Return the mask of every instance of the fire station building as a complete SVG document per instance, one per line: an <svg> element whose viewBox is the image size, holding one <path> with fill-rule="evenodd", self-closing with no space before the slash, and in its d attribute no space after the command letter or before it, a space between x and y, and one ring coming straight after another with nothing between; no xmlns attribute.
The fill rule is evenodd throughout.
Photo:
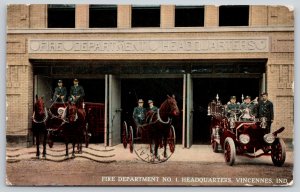
<svg viewBox="0 0 300 192"><path fill-rule="evenodd" d="M273 131L283 126L287 129L280 135L287 140L293 139L294 106L294 12L288 7L281 6L243 5L206 6L146 5L93 5L81 4L75 5L35 4L29 5L13 4L7 6L7 79L6 83L7 113L7 141L26 145L31 142L31 132L34 95L44 96L45 101L50 101L58 80L62 80L69 93L74 78L77 78L84 89L86 102L103 103L104 107L102 127L103 131L99 138L94 138L94 142L102 143L111 146L121 143L121 122L131 117L133 109L137 104L137 99L141 98L145 101L151 98L158 107L166 98L167 94L175 94L181 114L180 118L174 121L177 143L188 148L193 144L210 143L209 125L210 119L207 115L207 104L218 95L223 104L227 103L232 95L236 96L238 102L242 102L242 97L248 95L253 99L266 91L274 105L275 118L272 127Z"/></svg>

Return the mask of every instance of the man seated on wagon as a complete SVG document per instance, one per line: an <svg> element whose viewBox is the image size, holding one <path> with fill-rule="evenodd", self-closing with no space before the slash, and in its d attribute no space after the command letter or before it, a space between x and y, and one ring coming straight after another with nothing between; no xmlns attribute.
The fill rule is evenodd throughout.
<svg viewBox="0 0 300 192"><path fill-rule="evenodd" d="M83 87L79 85L79 83L78 79L74 79L73 84L75 85L71 86L70 92L70 96L69 100L74 103L78 103L78 101L82 101L84 96L85 96L85 93Z"/></svg>
<svg viewBox="0 0 300 192"><path fill-rule="evenodd" d="M55 102L59 102L64 103L66 101L66 97L67 91L65 87L64 88L62 80L58 80L58 84L57 82L58 86L55 89L53 97L53 101Z"/></svg>
<svg viewBox="0 0 300 192"><path fill-rule="evenodd" d="M144 101L141 99L139 99L138 102L138 106L134 108L133 113L133 118L134 120L137 125L138 126L143 124L145 120L146 113L146 109L143 107Z"/></svg>
<svg viewBox="0 0 300 192"><path fill-rule="evenodd" d="M256 98L252 101L251 102L251 98L250 96L246 96L243 103L240 106L240 110L242 115L240 116L242 121L253 121L255 120L256 112L257 114L256 110L256 106L258 102L257 103L257 98Z"/></svg>
<svg viewBox="0 0 300 192"><path fill-rule="evenodd" d="M228 118L234 116L235 118L237 114L238 116L240 105L239 103L236 103L236 96L232 96L231 95L230 100L227 104L226 111L226 115Z"/></svg>

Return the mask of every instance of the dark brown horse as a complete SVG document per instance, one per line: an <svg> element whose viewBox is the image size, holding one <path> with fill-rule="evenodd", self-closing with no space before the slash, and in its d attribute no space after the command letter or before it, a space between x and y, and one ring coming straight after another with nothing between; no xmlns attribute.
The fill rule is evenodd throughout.
<svg viewBox="0 0 300 192"><path fill-rule="evenodd" d="M75 155L75 145L78 144L78 153L82 153L82 143L84 140L84 132L86 124L86 115L84 109L78 105L70 103L69 104L66 110L66 122L63 127L63 135L66 147L66 156L67 158L69 154L68 151L68 144L71 143L73 148L72 153L72 157L76 156Z"/></svg>
<svg viewBox="0 0 300 192"><path fill-rule="evenodd" d="M46 157L46 151L47 133L46 122L48 118L48 114L46 109L44 105L43 97L38 97L36 94L36 100L34 104L34 110L32 118L33 123L32 126L32 130L34 139L36 142L36 157L39 158L40 154L39 146L40 144L40 140L42 137L43 143L43 150L42 154L45 159Z"/></svg>
<svg viewBox="0 0 300 192"><path fill-rule="evenodd" d="M164 151L163 155L165 159L167 156L166 148L167 146L167 142L171 126L173 116L174 117L178 117L180 113L175 98L175 96L169 97L171 96L166 96L168 97L161 105L157 112L153 112L151 111L147 113L146 118L149 119L150 138L151 152L153 154L153 158L157 158L158 156L158 147L162 145L164 147Z"/></svg>

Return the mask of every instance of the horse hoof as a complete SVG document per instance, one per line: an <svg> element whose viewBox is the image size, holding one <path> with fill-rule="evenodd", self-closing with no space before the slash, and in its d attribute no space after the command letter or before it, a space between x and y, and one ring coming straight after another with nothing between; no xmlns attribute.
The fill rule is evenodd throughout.
<svg viewBox="0 0 300 192"><path fill-rule="evenodd" d="M67 155L63 158L65 159L69 159L69 156Z"/></svg>
<svg viewBox="0 0 300 192"><path fill-rule="evenodd" d="M40 159L40 155L39 157L37 154L36 159Z"/></svg>

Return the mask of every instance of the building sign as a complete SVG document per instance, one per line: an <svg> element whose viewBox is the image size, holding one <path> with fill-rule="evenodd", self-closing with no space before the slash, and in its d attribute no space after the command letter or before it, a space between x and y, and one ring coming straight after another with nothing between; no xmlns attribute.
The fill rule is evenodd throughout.
<svg viewBox="0 0 300 192"><path fill-rule="evenodd" d="M262 38L231 38L209 39L141 39L119 40L49 40L33 39L29 40L28 49L29 53L105 53L217 53L246 52L244 53L253 52L269 52L269 40L267 36Z"/></svg>

